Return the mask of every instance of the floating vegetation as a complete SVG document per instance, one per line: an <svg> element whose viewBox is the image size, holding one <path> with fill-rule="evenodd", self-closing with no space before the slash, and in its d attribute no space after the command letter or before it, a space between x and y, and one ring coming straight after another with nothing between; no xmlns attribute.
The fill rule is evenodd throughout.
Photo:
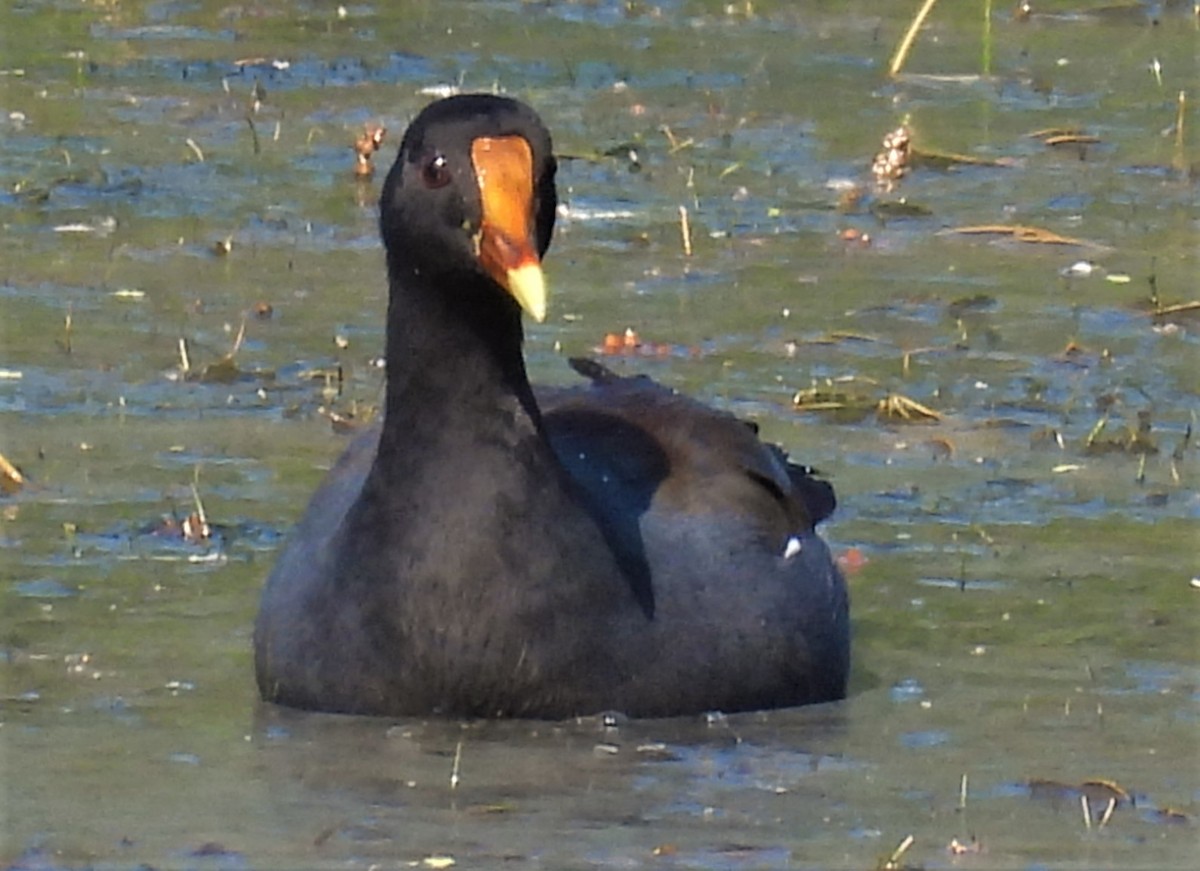
<svg viewBox="0 0 1200 871"><path fill-rule="evenodd" d="M884 135L882 142L882 149L873 159L871 171L877 186L886 191L892 190L895 184L908 172L911 154L911 131L907 125L902 125Z"/></svg>
<svg viewBox="0 0 1200 871"><path fill-rule="evenodd" d="M911 160L913 166L921 166L939 169L950 169L956 166L999 167L1005 168L1016 166L1015 159L1002 157L996 158L984 157L940 150L913 147L912 151Z"/></svg>
<svg viewBox="0 0 1200 871"><path fill-rule="evenodd" d="M1106 779L1090 779L1076 785L1048 779L1035 778L1028 781L1027 786L1031 797L1066 804L1077 801L1081 809L1085 829L1102 829L1107 825L1118 808L1137 804L1131 794L1114 781Z"/></svg>
<svg viewBox="0 0 1200 871"><path fill-rule="evenodd" d="M275 374L270 371L245 371L237 364L236 357L244 342L246 331L246 318L243 317L230 351L218 359L199 368L194 367L186 338L181 336L178 341L179 364L177 373L171 373L175 378L180 377L184 380L205 383L231 384L244 379L272 380Z"/></svg>
<svg viewBox="0 0 1200 871"><path fill-rule="evenodd" d="M341 434L348 434L356 432L373 422L378 416L379 410L378 406L371 404L352 403L351 409L344 412L338 411L321 405L316 412L328 420L334 432Z"/></svg>
<svg viewBox="0 0 1200 871"><path fill-rule="evenodd" d="M1164 305L1155 297L1151 302L1147 313L1158 324L1169 322L1168 326L1182 320L1200 318L1200 300L1194 300L1186 302Z"/></svg>
<svg viewBox="0 0 1200 871"><path fill-rule="evenodd" d="M1095 144L1101 141L1100 137L1083 131L1079 128L1069 127L1052 127L1039 130L1026 134L1028 138L1038 139L1045 145L1051 147L1067 145L1074 145Z"/></svg>
<svg viewBox="0 0 1200 871"><path fill-rule="evenodd" d="M1168 317L1183 314L1200 314L1200 299L1187 302L1158 307L1151 313L1156 317Z"/></svg>
<svg viewBox="0 0 1200 871"><path fill-rule="evenodd" d="M1151 413L1145 409L1137 413L1137 427L1126 425L1126 429L1115 435L1106 435L1110 418L1106 414L1095 423L1085 440L1084 453L1092 456L1113 453L1138 454L1157 454L1160 450L1151 433Z"/></svg>
<svg viewBox="0 0 1200 871"><path fill-rule="evenodd" d="M894 219L931 217L934 213L931 209L920 204L909 202L906 197L893 200L879 200L872 203L869 210L873 216L881 220Z"/></svg>
<svg viewBox="0 0 1200 871"><path fill-rule="evenodd" d="M355 140L354 147L356 158L354 173L359 179L369 179L374 173L373 155L380 149L387 132L385 127L375 124L367 124Z"/></svg>
<svg viewBox="0 0 1200 871"><path fill-rule="evenodd" d="M824 383L799 390L792 396L792 404L797 410L809 412L830 413L838 420L860 420L870 414L879 402L872 392L855 389L856 382L848 381L839 382L836 386L831 380Z"/></svg>
<svg viewBox="0 0 1200 871"><path fill-rule="evenodd" d="M212 529L209 525L205 516L194 511L185 515L181 518L174 514L165 514L148 532L152 535L179 538L191 544L200 544L210 539L212 535Z"/></svg>
<svg viewBox="0 0 1200 871"><path fill-rule="evenodd" d="M1101 248L1106 247L1083 239L1064 236L1043 228L1025 225L986 224L949 228L939 231L937 235L988 235L1008 237L1014 241L1025 243Z"/></svg>
<svg viewBox="0 0 1200 871"><path fill-rule="evenodd" d="M957 838L953 838L947 846L947 852L955 856L971 854L979 854L985 852L982 842L973 835L964 842L960 842Z"/></svg>
<svg viewBox="0 0 1200 871"><path fill-rule="evenodd" d="M947 314L952 317L959 318L970 312L980 312L992 310L997 307L998 301L994 296L984 293L978 293L951 300L947 307Z"/></svg>
<svg viewBox="0 0 1200 871"><path fill-rule="evenodd" d="M612 332L605 334L601 344L593 348L593 352L606 356L638 356L659 357L683 355L693 356L699 354L697 350L681 345L666 343L660 343L643 340L633 328L626 328L622 333Z"/></svg>
<svg viewBox="0 0 1200 871"><path fill-rule="evenodd" d="M922 167L946 170L959 166L1011 167L1017 165L1015 159L1003 157L997 158L976 156L924 147L917 147L914 143L914 131L907 121L885 134L882 140L882 149L873 158L871 172L876 188L889 193L913 168Z"/></svg>
<svg viewBox="0 0 1200 871"><path fill-rule="evenodd" d="M1187 813L1172 807L1169 806L1161 808L1156 808L1151 810L1148 815L1150 819L1156 822L1174 825L1185 825L1190 823L1191 819Z"/></svg>
<svg viewBox="0 0 1200 871"><path fill-rule="evenodd" d="M826 413L843 422L859 421L873 414L882 422L916 423L940 421L944 418L942 414L902 394L890 392L879 398L875 383L856 378L839 381L836 386L832 381L799 390L792 397L793 408L800 411ZM859 384L865 385L867 389L856 389Z"/></svg>
<svg viewBox="0 0 1200 871"><path fill-rule="evenodd" d="M882 419L910 423L940 421L944 418L940 413L906 396L896 393L890 393L876 404L876 414Z"/></svg>

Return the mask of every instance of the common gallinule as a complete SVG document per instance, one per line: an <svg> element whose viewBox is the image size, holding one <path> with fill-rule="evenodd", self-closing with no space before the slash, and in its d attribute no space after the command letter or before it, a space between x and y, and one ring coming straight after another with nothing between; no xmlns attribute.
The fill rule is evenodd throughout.
<svg viewBox="0 0 1200 871"><path fill-rule="evenodd" d="M410 125L382 191L379 217L390 283L386 356L387 391L382 425L357 437L318 489L265 585L254 635L257 681L264 699L295 707L366 714L560 718L611 710L642 717L789 706L843 698L850 664L848 597L842 577L814 525L833 509L833 490L758 438L752 426L640 377L619 377L595 362L574 362L588 381L576 388L534 392L525 375L521 309L540 322L547 308L540 262L549 245L556 212L555 163L549 132L523 103L493 95L460 95L429 104Z"/></svg>

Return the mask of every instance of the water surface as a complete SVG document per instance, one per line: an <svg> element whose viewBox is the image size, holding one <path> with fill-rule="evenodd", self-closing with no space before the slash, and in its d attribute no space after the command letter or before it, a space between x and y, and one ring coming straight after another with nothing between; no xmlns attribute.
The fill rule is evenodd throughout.
<svg viewBox="0 0 1200 871"><path fill-rule="evenodd" d="M913 835L898 864L930 868L1184 868L1194 863L1197 800L1196 439L1200 384L1194 314L1155 317L1151 308L1196 298L1195 109L1181 148L1173 131L1178 93L1196 83L1197 19L1169 4L1116 10L1049 2L1026 23L964 3L937 9L898 81L884 72L912 9L869 3L419 3L388 5L22 2L1 11L0 449L31 481L0 501L5 863L19 867L393 868L455 860L457 867L874 868ZM842 506L825 533L846 562L853 592L856 672L847 702L798 710L630 723L464 723L303 715L260 706L252 686L249 635L259 589L279 544L343 442L328 413L367 418L380 398L385 289L375 227L377 183L354 180L350 144L366 122L386 125L385 166L406 123L433 95L460 88L508 91L535 104L556 134L564 208L549 264L553 316L527 334L534 379L567 382L565 361L633 328L642 347L609 360L758 421L766 435L833 478ZM882 136L907 117L921 146L1004 163L917 169L890 193L873 189L868 168ZM928 425L795 410L792 395L811 387L876 400L897 392L944 415ZM1084 244L1036 245L939 231L976 224L1038 225ZM187 543L172 524L194 510L194 487L215 530L210 541ZM1052 148L1028 133L1078 127L1099 142ZM678 207L689 209L693 253L683 254Z"/></svg>

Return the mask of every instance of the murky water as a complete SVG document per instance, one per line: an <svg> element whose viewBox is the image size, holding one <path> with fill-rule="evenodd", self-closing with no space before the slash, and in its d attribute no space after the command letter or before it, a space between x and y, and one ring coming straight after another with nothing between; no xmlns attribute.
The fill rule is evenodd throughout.
<svg viewBox="0 0 1200 871"><path fill-rule="evenodd" d="M942 4L896 82L884 70L915 3L422 3L374 5L23 2L0 9L0 225L0 450L30 481L0 501L3 638L4 862L22 867L439 867L874 868L912 835L896 866L994 868L1192 867L1197 839L1197 446L1187 435L1200 407L1195 311L1155 317L1151 309L1196 299L1196 17L1172 4L1086 13L1087 4L1046 3L1025 23L998 9L985 36L982 4ZM566 354L584 354L632 327L641 347L611 360L759 421L765 434L834 478L843 505L825 532L847 561L854 597L856 659L852 698L838 705L733 717L618 724L403 722L304 715L261 707L250 677L249 632L259 588L280 541L343 442L327 414L367 416L378 399L385 290L374 222L375 184L355 181L350 144L366 122L386 125L385 165L407 120L438 91L453 87L509 90L536 105L557 135L565 211L549 264L553 317L528 336L534 378L567 381ZM917 169L889 194L871 189L869 167L882 135L908 116L921 147L1004 161L1004 165ZM944 415L925 425L795 410L794 393L874 401L899 393ZM1038 225L1082 244L1043 245L941 231L984 224ZM177 530L199 497L214 531L210 541L189 544ZM1028 133L1075 127L1099 141L1050 147ZM1174 132L1178 92L1190 88L1183 145ZM679 206L688 208L694 252L682 253Z"/></svg>

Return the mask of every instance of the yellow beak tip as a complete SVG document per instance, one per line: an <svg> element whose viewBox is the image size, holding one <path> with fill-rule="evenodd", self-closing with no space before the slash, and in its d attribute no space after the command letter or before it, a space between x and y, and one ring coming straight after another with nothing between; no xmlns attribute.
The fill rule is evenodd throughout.
<svg viewBox="0 0 1200 871"><path fill-rule="evenodd" d="M543 271L537 263L529 263L507 271L508 290L524 311L539 323L545 322L547 312L547 296Z"/></svg>

